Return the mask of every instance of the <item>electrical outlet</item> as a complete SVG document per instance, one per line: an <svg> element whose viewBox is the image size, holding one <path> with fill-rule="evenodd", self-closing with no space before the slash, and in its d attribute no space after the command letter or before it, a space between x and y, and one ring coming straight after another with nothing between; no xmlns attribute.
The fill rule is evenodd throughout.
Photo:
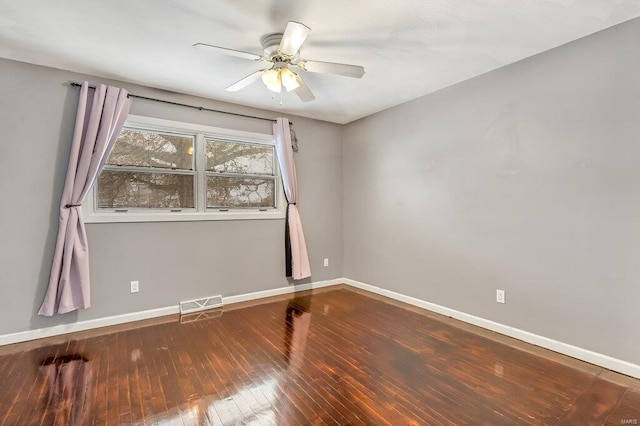
<svg viewBox="0 0 640 426"><path fill-rule="evenodd" d="M324 267L328 267L329 265L329 260L328 258L324 258Z"/></svg>
<svg viewBox="0 0 640 426"><path fill-rule="evenodd" d="M131 293L135 293L139 292L139 281L131 281L130 286L130 291Z"/></svg>
<svg viewBox="0 0 640 426"><path fill-rule="evenodd" d="M505 294L505 290L497 289L496 292L496 302L504 304L505 302L506 304Z"/></svg>

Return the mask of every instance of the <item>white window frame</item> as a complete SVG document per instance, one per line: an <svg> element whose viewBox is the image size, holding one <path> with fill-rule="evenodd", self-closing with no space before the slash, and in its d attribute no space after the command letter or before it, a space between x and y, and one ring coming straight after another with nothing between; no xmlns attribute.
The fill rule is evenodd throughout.
<svg viewBox="0 0 640 426"><path fill-rule="evenodd" d="M195 135L194 157L195 161L195 200L196 208L172 209L141 209L137 208L123 209L97 209L97 195L93 186L82 205L83 216L86 223L189 221L279 219L284 219L286 212L286 204L275 147L275 140L272 134L255 133L147 117L130 115L125 123L125 127L136 128L143 130ZM276 208L258 208L226 209L218 210L206 208L206 180L205 139L273 146L274 150L276 196Z"/></svg>

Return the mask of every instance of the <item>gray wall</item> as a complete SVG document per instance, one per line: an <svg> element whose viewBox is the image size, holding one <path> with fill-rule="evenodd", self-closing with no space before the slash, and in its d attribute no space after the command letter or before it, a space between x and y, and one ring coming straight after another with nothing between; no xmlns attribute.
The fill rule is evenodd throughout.
<svg viewBox="0 0 640 426"><path fill-rule="evenodd" d="M69 86L67 82L88 80L95 84L105 80L22 63L0 60L0 193L2 204L0 211L0 335L8 333L174 305L179 301L213 294L232 295L281 287L290 285L284 275L283 237L284 219L276 220L103 224L87 224L91 257L92 309L45 319L36 315L47 285L57 228L57 215L75 118L78 90ZM298 136L300 149L296 156L300 197L299 206L304 224L313 276L304 283L342 277L342 126L289 115ZM137 100L133 100L132 114L266 133L272 132L270 123ZM122 83L114 82L136 94L231 111L274 118L279 113L258 110ZM140 294L129 294L130 280L140 280ZM324 257L330 258L330 267L323 267Z"/></svg>
<svg viewBox="0 0 640 426"><path fill-rule="evenodd" d="M344 205L345 277L351 278L632 362L640 365L640 115L640 20L635 20L345 126L344 136ZM506 305L494 302L497 288L506 289Z"/></svg>
<svg viewBox="0 0 640 426"><path fill-rule="evenodd" d="M345 276L636 363L640 363L640 260L640 82L639 19L342 127L293 116L301 147L297 157L302 212L315 281ZM173 305L182 300L217 293L231 295L285 286L282 246L283 220L88 225L91 253L93 308L48 319L35 315L45 291L57 228L57 214L75 114L77 91L65 83L85 76L0 59L0 196L0 334ZM142 101L135 101L131 113L251 131L270 132L269 124ZM137 94L269 117L273 113L116 82ZM495 288L507 290L507 305L495 304ZM141 292L132 296L128 291L130 279L141 281ZM330 267L322 267L323 257L331 258Z"/></svg>

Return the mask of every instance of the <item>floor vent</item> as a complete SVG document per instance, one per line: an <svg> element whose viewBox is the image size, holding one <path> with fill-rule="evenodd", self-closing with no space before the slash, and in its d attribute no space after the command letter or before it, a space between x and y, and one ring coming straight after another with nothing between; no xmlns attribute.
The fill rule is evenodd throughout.
<svg viewBox="0 0 640 426"><path fill-rule="evenodd" d="M180 313L185 314L202 311L223 306L222 296L220 295L196 299L188 301L184 301L180 302Z"/></svg>

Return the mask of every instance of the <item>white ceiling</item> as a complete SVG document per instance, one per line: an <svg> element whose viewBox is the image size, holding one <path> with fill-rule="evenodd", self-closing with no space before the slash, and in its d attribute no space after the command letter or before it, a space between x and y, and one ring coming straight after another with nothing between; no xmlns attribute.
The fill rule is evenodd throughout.
<svg viewBox="0 0 640 426"><path fill-rule="evenodd" d="M65 0L0 0L0 57L63 69L246 105L281 111L338 123L346 123L555 47L633 18L640 16L640 0L270 0ZM313 29L301 51L301 58L363 65L367 73L362 79L300 72L316 96L316 101L304 104L292 93L273 96L260 81L239 92L225 92L225 87L265 65L256 62L191 48L193 43L200 42L261 54L260 38L263 34L283 31L288 20L297 20Z"/></svg>

